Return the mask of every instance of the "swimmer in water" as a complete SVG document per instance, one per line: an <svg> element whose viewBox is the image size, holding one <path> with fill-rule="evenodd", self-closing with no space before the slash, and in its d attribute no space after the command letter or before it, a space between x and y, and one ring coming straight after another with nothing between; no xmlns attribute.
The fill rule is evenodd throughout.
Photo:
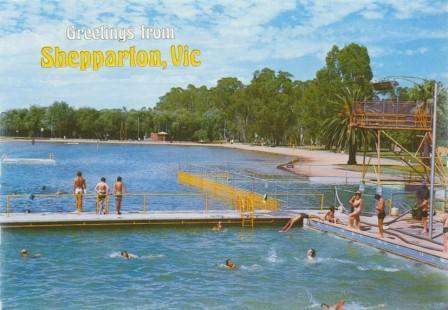
<svg viewBox="0 0 448 310"><path fill-rule="evenodd" d="M27 249L23 249L20 251L20 255L25 258L29 257L32 258L37 258L41 256L41 254L39 253L34 254L30 256L28 251Z"/></svg>
<svg viewBox="0 0 448 310"><path fill-rule="evenodd" d="M342 299L338 301L338 303L331 307L326 304L323 303L321 306L321 310L344 310L345 308L345 301Z"/></svg>
<svg viewBox="0 0 448 310"><path fill-rule="evenodd" d="M288 220L288 222L281 228L279 232L286 232L290 230L297 222L301 225L303 225L303 219L310 218L318 219L321 220L321 218L317 216L313 215L309 215L306 213L299 213L299 214L295 216Z"/></svg>
<svg viewBox="0 0 448 310"><path fill-rule="evenodd" d="M222 230L222 226L221 221L218 221L217 225L216 225L212 227L212 231L220 231Z"/></svg>
<svg viewBox="0 0 448 310"><path fill-rule="evenodd" d="M127 252L129 251L123 250L125 251L121 251L120 255L124 258L129 260L130 259L134 259L139 257L133 254Z"/></svg>
<svg viewBox="0 0 448 310"><path fill-rule="evenodd" d="M235 267L235 265L231 259L227 259L225 262L225 266L230 269L234 269Z"/></svg>
<svg viewBox="0 0 448 310"><path fill-rule="evenodd" d="M310 260L314 260L316 257L316 251L312 248L310 248L307 252L307 258Z"/></svg>

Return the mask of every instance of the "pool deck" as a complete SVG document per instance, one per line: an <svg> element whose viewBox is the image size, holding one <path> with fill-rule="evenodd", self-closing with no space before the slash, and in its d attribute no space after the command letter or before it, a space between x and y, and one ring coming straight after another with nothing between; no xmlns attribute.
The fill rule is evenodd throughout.
<svg viewBox="0 0 448 310"><path fill-rule="evenodd" d="M141 212L102 215L86 212L79 215L75 213L13 213L0 215L0 227L4 229L15 228L76 227L127 225L214 225L220 221L223 225L241 225L241 214L234 210L210 210L206 211L152 211L147 213ZM442 254L442 242L440 234L442 228L440 223L435 224L434 240L429 240L420 234L421 225L409 216L405 216L402 220L386 225L385 235L383 239L377 236L376 217L370 216L361 216L362 223L360 232L349 228L343 224L334 224L313 219L309 219L306 223L309 228L329 233L353 241L365 244L396 255L404 257L448 271L448 257ZM323 217L323 213L317 210L284 210L275 212L263 211L255 211L254 216L254 226L266 224L275 224L280 228L288 219L300 212L316 215ZM343 223L347 223L347 215L337 213L336 217ZM385 224L394 219L390 217L385 218Z"/></svg>
<svg viewBox="0 0 448 310"><path fill-rule="evenodd" d="M143 212L123 212L121 215L113 214L100 215L92 212L84 212L79 215L73 212L69 213L56 213L52 212L44 213L11 213L8 215L0 214L0 228L7 228L43 227L72 226L97 226L101 225L164 224L215 224L219 221L229 224L237 224L241 225L241 214L234 210L210 210L206 211L153 211L145 213ZM277 212L261 211L254 212L254 225L261 224L267 224L279 221L283 223L287 219L301 211L297 210L275 211ZM312 214L317 214L318 211L308 211Z"/></svg>
<svg viewBox="0 0 448 310"><path fill-rule="evenodd" d="M436 223L434 227L434 239L430 240L425 236L421 234L422 227L419 221L413 220L410 215L407 215L400 220L389 225L385 225L384 238L377 237L378 228L376 226L377 221L376 216L361 216L361 230L350 229L344 224L335 224L314 220L307 220L308 227L329 233L353 241L359 242L393 254L408 258L441 269L448 270L448 255L443 255L442 237L441 235L442 227L441 223ZM343 215L336 215L343 223L347 223L347 216ZM395 218L386 217L385 223L387 223Z"/></svg>

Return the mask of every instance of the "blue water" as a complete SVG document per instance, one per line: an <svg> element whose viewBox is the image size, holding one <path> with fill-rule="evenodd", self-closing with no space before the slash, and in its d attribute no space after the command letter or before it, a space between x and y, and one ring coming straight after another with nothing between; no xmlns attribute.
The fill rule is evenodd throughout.
<svg viewBox="0 0 448 310"><path fill-rule="evenodd" d="M310 229L296 228L288 233L277 233L279 227L267 226L242 230L238 227L225 227L224 232L213 232L207 226L169 227L152 226L132 227L25 229L5 229L1 231L0 266L0 299L4 309L227 309L320 309L320 303L335 304L340 297L347 300L348 309L448 309L448 273ZM179 162L191 162L214 165L226 165L238 170L251 169L261 174L284 174L275 167L289 158L223 149L200 147L94 145L66 145L15 143L1 143L2 151L12 157L47 157L48 152L55 153L56 166L30 166L10 165L2 167L1 194L41 192L44 184L47 192L70 191L74 173L79 169L83 171L90 191L100 177L105 176L109 181L121 174L127 183L129 191L161 192L196 191L178 184L176 178ZM305 259L306 250L311 247L315 248L318 256L317 262L311 263ZM42 257L24 259L18 254L23 247L33 253L40 253ZM124 249L140 257L134 260L123 260L118 255ZM232 258L238 266L235 270L228 270L222 266L226 258ZM27 203L27 207L40 208L36 200Z"/></svg>
<svg viewBox="0 0 448 310"><path fill-rule="evenodd" d="M351 309L444 309L448 306L448 274L410 261L384 254L379 251L314 231L298 228L287 234L277 233L277 227L259 227L252 231L228 226L224 232L213 232L205 227L126 227L128 228L6 230L2 231L2 285L1 298L5 309L52 309L56 308L75 309L118 309L129 308L152 309L230 309L318 309L321 303L334 303L340 298L346 299ZM43 256L35 259L23 259L17 254L24 246L34 253L39 252ZM316 263L310 263L305 258L306 250L310 247L316 248L318 259ZM128 261L119 257L118 252L125 249L140 258ZM226 258L232 258L239 267L235 270L228 270L222 266Z"/></svg>
<svg viewBox="0 0 448 310"><path fill-rule="evenodd" d="M174 193L197 192L196 189L186 187L178 183L176 177L181 165L190 164L197 164L209 166L236 167L239 172L246 173L255 169L261 173L285 175L286 173L276 168L278 164L290 161L290 157L261 154L209 147L188 147L153 145L134 145L82 144L75 145L38 143L34 144L23 142L0 142L1 152L11 158L48 158L48 154L53 153L57 165L2 165L1 194L22 194L26 196L11 200L11 212L38 211L75 211L75 203L71 197L30 198L32 194L72 193L73 180L77 171L81 171L86 180L88 192L91 193L101 177L105 177L111 187L117 176L121 176L126 185L128 192L133 193ZM151 210L194 209L204 208L204 198L192 197L156 197L149 200ZM123 211L142 210L143 197L127 197L123 202ZM95 197L89 197L84 205L86 211L93 211L95 207ZM219 208L226 207L220 201L212 200L209 206ZM3 197L2 206L6 205Z"/></svg>

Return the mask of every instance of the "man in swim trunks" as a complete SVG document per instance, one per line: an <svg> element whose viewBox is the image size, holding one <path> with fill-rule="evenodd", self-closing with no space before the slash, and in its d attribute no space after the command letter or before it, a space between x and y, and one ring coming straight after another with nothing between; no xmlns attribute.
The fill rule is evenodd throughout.
<svg viewBox="0 0 448 310"><path fill-rule="evenodd" d="M381 239L382 238L384 237L383 233L384 233L383 227L383 223L385 216L386 218L385 207L385 202L383 198L379 193L375 194L376 206L375 208L378 220L378 228L379 230L378 235Z"/></svg>
<svg viewBox="0 0 448 310"><path fill-rule="evenodd" d="M83 194L85 194L86 190L86 182L84 178L82 176L82 172L78 171L76 176L74 180L73 191L74 194L76 198L76 204L77 214L81 214L80 213L82 209L83 199Z"/></svg>
<svg viewBox="0 0 448 310"><path fill-rule="evenodd" d="M118 176L116 181L114 185L115 205L117 214L120 215L121 213L121 206L123 194L125 190L125 187L123 182L121 176Z"/></svg>
<svg viewBox="0 0 448 310"><path fill-rule="evenodd" d="M362 195L360 191L356 191L355 195L349 200L349 204L353 207L352 208L353 211L349 214L348 225L349 228L354 228L358 230L360 229L360 216L364 207L364 203L362 197Z"/></svg>
<svg viewBox="0 0 448 310"><path fill-rule="evenodd" d="M109 194L109 188L106 182L106 181L105 177L102 177L100 182L95 186L95 191L97 194L97 213L102 214L106 214L107 212L105 204L106 204L107 195Z"/></svg>
<svg viewBox="0 0 448 310"><path fill-rule="evenodd" d="M300 225L303 225L303 219L308 218L313 218L317 219L322 220L320 217L313 215L309 215L305 213L299 213L299 214L295 216L288 220L288 222L281 228L279 232L286 232L290 230L298 221Z"/></svg>
<svg viewBox="0 0 448 310"><path fill-rule="evenodd" d="M427 199L423 199L420 204L421 211L422 217L422 224L423 228L422 230L422 234L426 234L429 230L428 229L428 220L427 222L428 217L429 203Z"/></svg>

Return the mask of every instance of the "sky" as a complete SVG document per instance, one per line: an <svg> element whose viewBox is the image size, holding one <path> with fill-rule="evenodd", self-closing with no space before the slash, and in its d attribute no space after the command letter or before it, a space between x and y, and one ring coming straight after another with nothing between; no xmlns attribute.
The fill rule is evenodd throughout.
<svg viewBox="0 0 448 310"><path fill-rule="evenodd" d="M303 0L257 1L208 0L204 1L81 1L77 0L57 1L0 1L0 111L33 105L48 106L53 102L63 100L75 107L120 108L124 106L137 109L155 106L159 98L173 87L185 87L189 84L213 87L219 79L230 75L248 84L254 71L265 67L289 72L298 80L313 79L317 70L325 66L325 55L336 43L340 48L352 42L367 46L375 80L390 76L413 76L438 80L448 85L448 1L403 0L385 1L362 0L312 1ZM105 68L95 72L69 68L41 68L40 63L42 46L58 46L65 50L126 49L134 45L138 49L160 49L164 55L172 44L185 44L201 50L201 65L197 67L175 68ZM176 40L141 40L137 38L127 42L104 40L67 40L66 29L72 25L79 28L91 28L103 25L111 27L174 27Z"/></svg>

